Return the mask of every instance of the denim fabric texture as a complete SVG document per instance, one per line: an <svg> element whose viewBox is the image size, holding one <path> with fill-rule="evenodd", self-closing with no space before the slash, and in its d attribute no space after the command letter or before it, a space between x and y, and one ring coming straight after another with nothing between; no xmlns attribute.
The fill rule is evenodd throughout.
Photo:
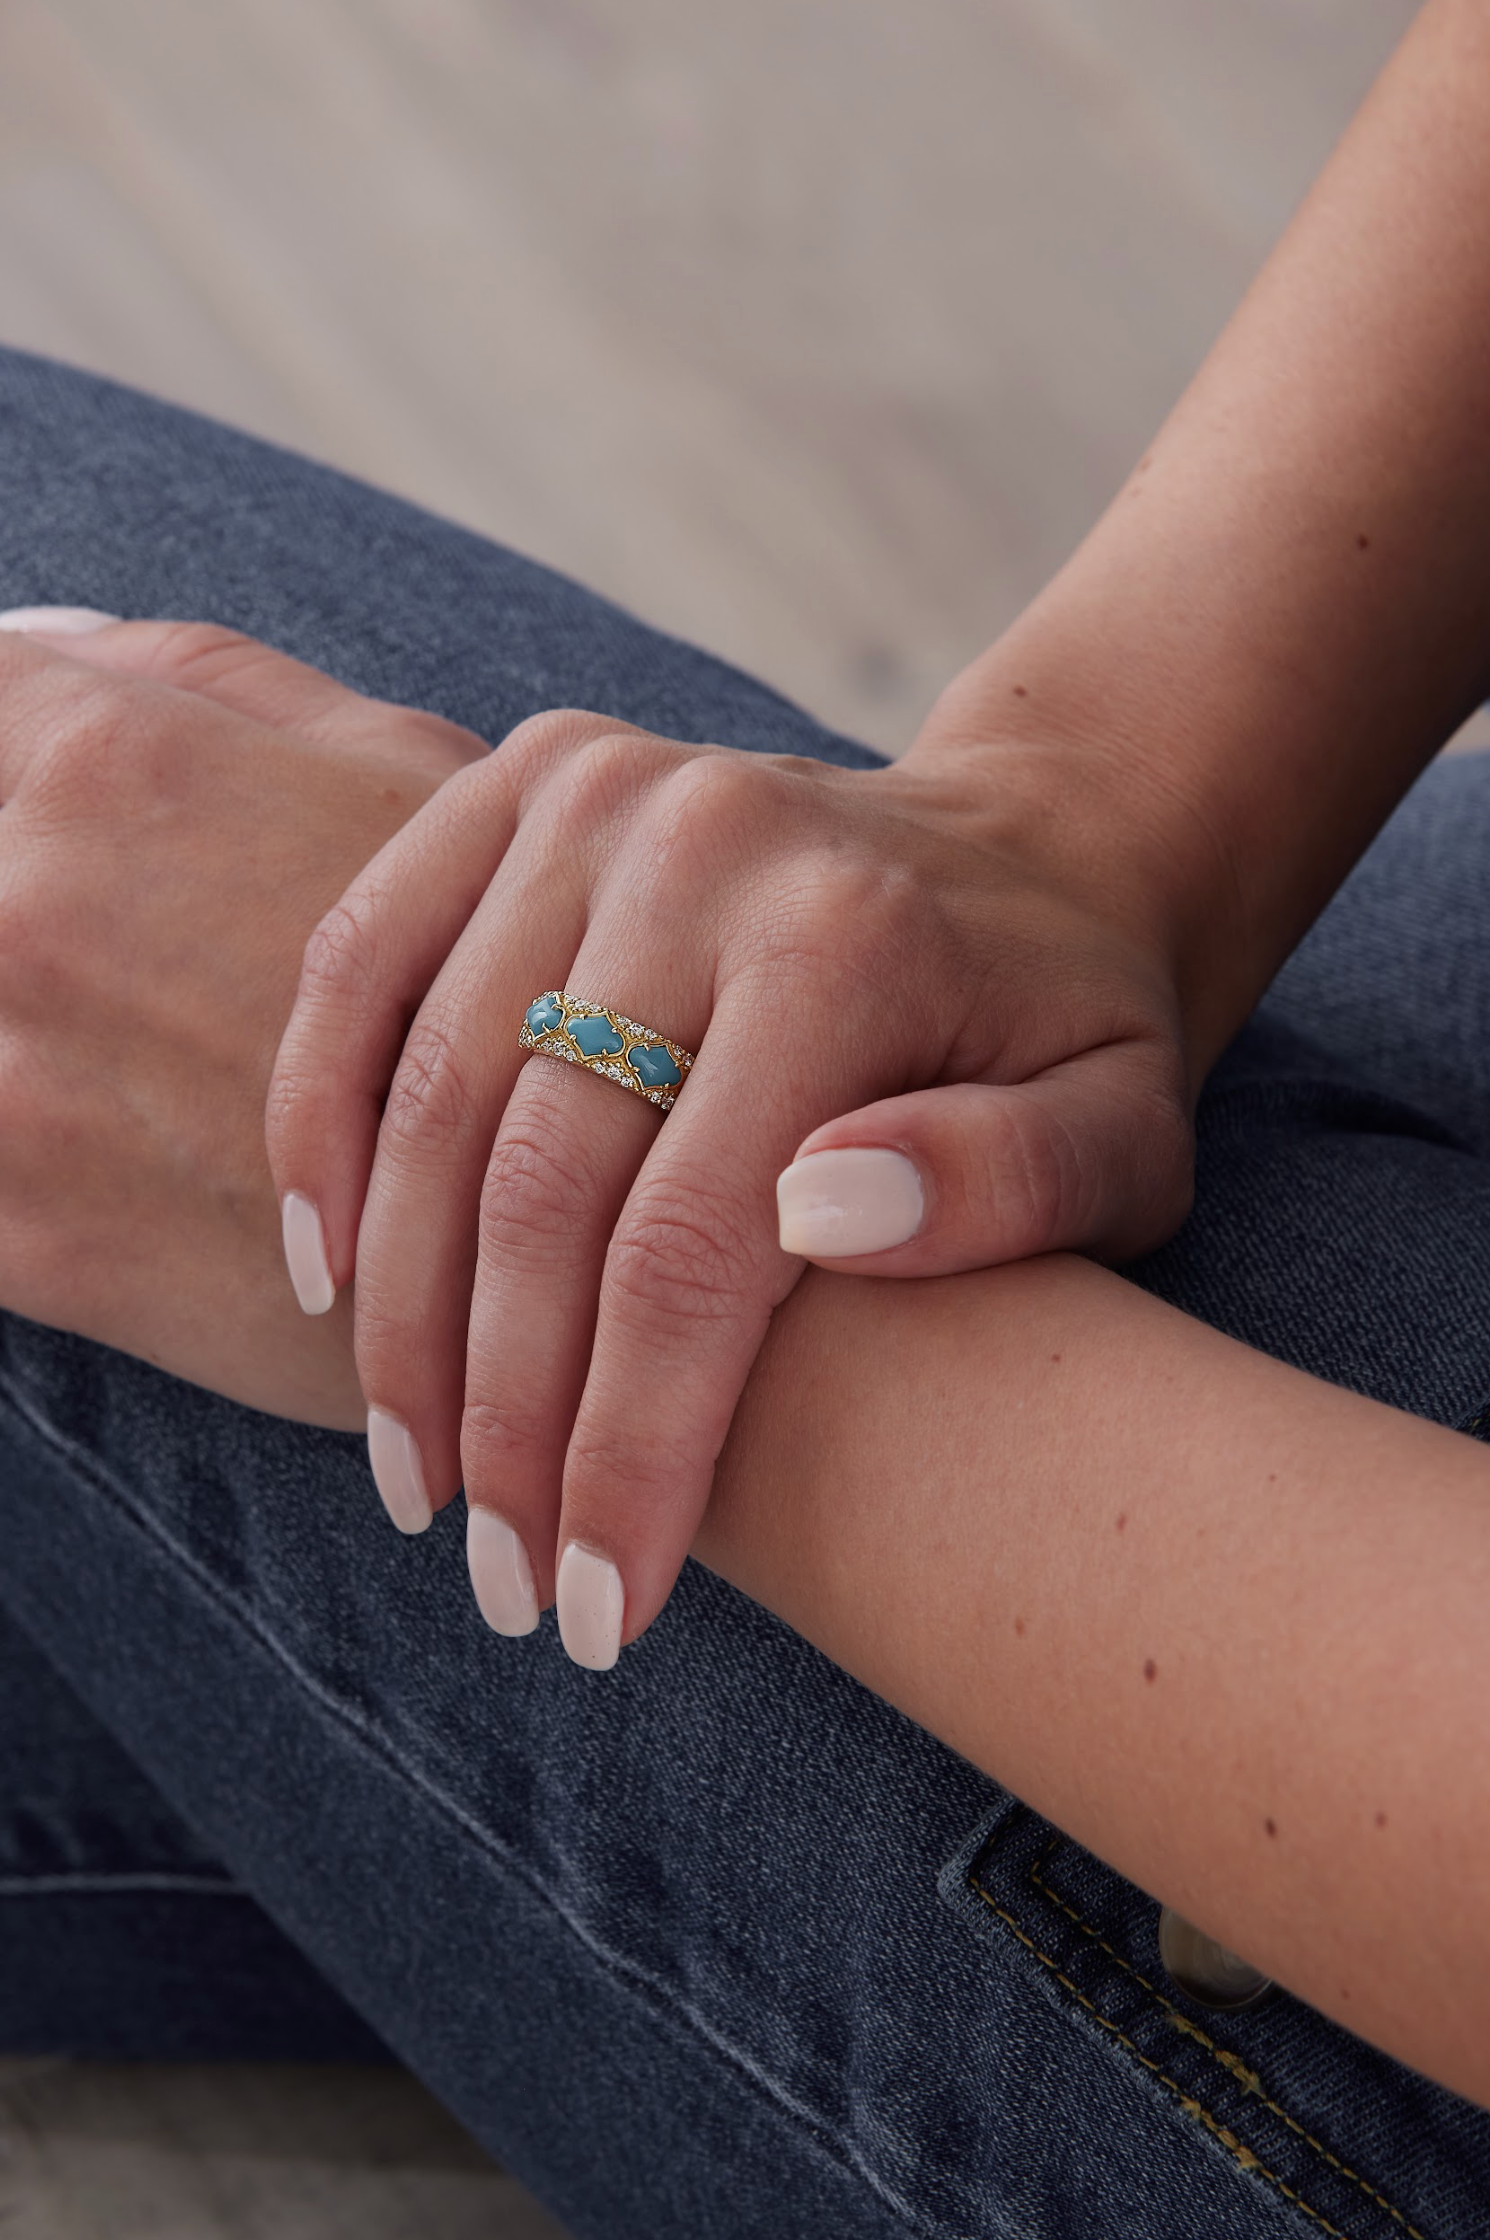
<svg viewBox="0 0 1490 2240"><path fill-rule="evenodd" d="M1478 2240L1490 2226L1490 2117L1409 2073L1287 1997L1230 2018L1193 2006L1162 1972L1153 1903L713 1577L690 1565L659 1623L603 1677L568 1664L549 1616L527 1641L491 1635L470 1602L458 1505L412 1542L392 1532L371 1488L362 1441L264 1417L89 1342L0 1316L0 2049L112 2054L361 2055L392 2049L583 2240L889 2240ZM1310 1370L1451 1425L1478 1430L1490 1401L1490 893L1490 760L1431 770L1281 977L1205 1094L1196 1213L1134 1276L1196 1314ZM322 469L90 377L0 352L0 600L211 618L254 632L372 692L441 711L494 741L535 708L585 704L680 737L874 763L760 685L498 547Z"/></svg>

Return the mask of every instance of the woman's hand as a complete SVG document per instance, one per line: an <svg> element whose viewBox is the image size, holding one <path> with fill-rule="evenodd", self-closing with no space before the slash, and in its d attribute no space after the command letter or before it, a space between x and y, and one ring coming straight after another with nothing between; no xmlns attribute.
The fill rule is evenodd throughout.
<svg viewBox="0 0 1490 2240"><path fill-rule="evenodd" d="M321 1307L356 1274L357 1355L379 1481L396 1523L417 1531L465 1480L477 1597L501 1631L525 1632L554 1595L570 1654L603 1669L661 1608L702 1516L715 1460L767 1322L808 1259L875 1275L926 1276L1070 1246L1117 1258L1172 1231L1190 1200L1190 1103L1166 932L1153 886L1126 865L1114 822L1081 813L1058 756L988 750L976 781L946 776L927 754L869 776L793 759L677 745L595 715L560 712L529 720L486 762L456 776L371 862L315 932L270 1091L268 1148L307 1305ZM670 1117L604 1079L518 1048L525 1011L545 989L610 1007L699 1054Z"/></svg>
<svg viewBox="0 0 1490 2240"><path fill-rule="evenodd" d="M316 672L223 629L134 623L44 641L6 626L0 653L0 1304L148 1359L175 1374L271 1412L346 1429L366 1420L352 1356L351 1304L307 1327L286 1279L261 1125L266 1086L308 933L349 879L445 778L487 750L455 726L352 694Z"/></svg>

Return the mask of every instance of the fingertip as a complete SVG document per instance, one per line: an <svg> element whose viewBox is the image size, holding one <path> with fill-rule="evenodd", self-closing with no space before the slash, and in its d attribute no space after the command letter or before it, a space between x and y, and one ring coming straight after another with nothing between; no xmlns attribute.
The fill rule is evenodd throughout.
<svg viewBox="0 0 1490 2240"><path fill-rule="evenodd" d="M391 1521L406 1536L420 1535L430 1527L433 1514L418 1444L407 1426L386 1411L375 1406L369 1409L367 1430L369 1461L376 1487Z"/></svg>
<svg viewBox="0 0 1490 2240"><path fill-rule="evenodd" d="M888 1250L917 1236L925 1218L926 1194L920 1170L907 1155L887 1147L841 1147L808 1153L782 1172L777 1181L779 1241L783 1250L811 1259L846 1259Z"/></svg>
<svg viewBox="0 0 1490 2240"><path fill-rule="evenodd" d="M59 638L82 636L118 623L124 619L114 614L82 607L54 606L33 606L0 611L0 632Z"/></svg>
<svg viewBox="0 0 1490 2240"><path fill-rule="evenodd" d="M538 1602L531 1563L516 1530L494 1511L473 1503L468 1507L467 1532L468 1571L477 1607L490 1629L506 1637L522 1637L534 1632L539 1622Z"/></svg>
<svg viewBox="0 0 1490 2240"><path fill-rule="evenodd" d="M301 1192L289 1191L282 1200L282 1240L287 1269L300 1307L307 1315L318 1316L330 1311L338 1292L331 1271L323 1224L315 1203Z"/></svg>
<svg viewBox="0 0 1490 2240"><path fill-rule="evenodd" d="M611 1670L619 1658L625 1606L625 1588L617 1565L597 1552L572 1541L564 1549L558 1569L556 1591L557 1616L561 1640L570 1660L593 1671Z"/></svg>

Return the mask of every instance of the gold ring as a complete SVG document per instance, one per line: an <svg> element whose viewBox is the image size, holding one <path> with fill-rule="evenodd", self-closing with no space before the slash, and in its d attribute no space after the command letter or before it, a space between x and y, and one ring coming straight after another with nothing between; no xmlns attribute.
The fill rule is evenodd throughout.
<svg viewBox="0 0 1490 2240"><path fill-rule="evenodd" d="M557 989L541 995L528 1005L518 1039L520 1048L579 1065L617 1083L669 1112L694 1061L693 1055L668 1038L603 1005L577 999Z"/></svg>

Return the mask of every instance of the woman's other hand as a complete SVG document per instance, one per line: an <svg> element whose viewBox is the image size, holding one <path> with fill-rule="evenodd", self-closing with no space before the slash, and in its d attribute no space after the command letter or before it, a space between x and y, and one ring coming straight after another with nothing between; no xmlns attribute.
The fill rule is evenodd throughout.
<svg viewBox="0 0 1490 2240"><path fill-rule="evenodd" d="M352 1356L351 1305L308 1327L285 1277L275 1199L263 1147L262 1108L275 1047L292 1002L306 936L349 879L448 776L487 752L479 740L438 719L371 701L237 634L209 627L134 623L42 639L5 618L0 661L0 1304L23 1315L100 1340L258 1408L338 1428L360 1428L365 1416Z"/></svg>
<svg viewBox="0 0 1490 2240"><path fill-rule="evenodd" d="M1116 1259L1160 1241L1184 1216L1191 1188L1190 1099L1168 926L1150 851L1124 845L1122 814L1056 752L988 741L975 780L920 746L905 763L866 776L799 759L678 745L593 714L554 712L524 723L491 759L456 776L371 862L315 932L270 1091L268 1149L291 1232L325 1246L305 1303L320 1307L356 1276L357 1354L379 1480L396 1523L415 1531L465 1482L477 1598L501 1631L526 1632L553 1598L571 1655L602 1669L661 1609L704 1510L715 1460L770 1317L808 1260L861 1273L918 1278L1069 1247ZM614 1010L698 1054L671 1114L589 1072L518 1047L527 1008L554 989Z"/></svg>

